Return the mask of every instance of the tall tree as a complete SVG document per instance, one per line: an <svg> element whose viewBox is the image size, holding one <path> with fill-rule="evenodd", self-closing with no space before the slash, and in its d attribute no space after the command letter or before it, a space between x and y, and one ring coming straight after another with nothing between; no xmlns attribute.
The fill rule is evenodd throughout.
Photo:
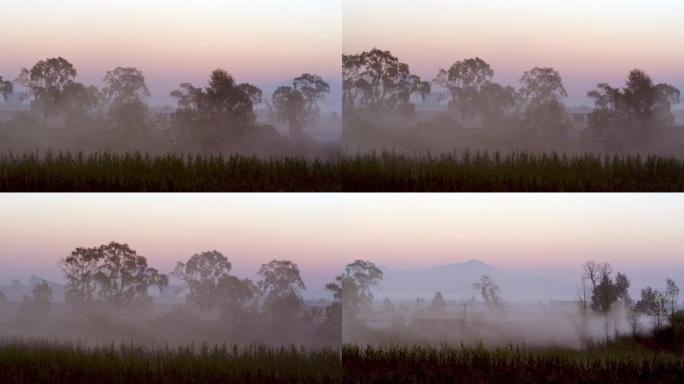
<svg viewBox="0 0 684 384"><path fill-rule="evenodd" d="M500 289L494 280L488 276L482 275L479 281L473 284L473 289L479 290L482 297L486 305L491 308L496 309L500 309L503 305L503 301L500 295Z"/></svg>
<svg viewBox="0 0 684 384"><path fill-rule="evenodd" d="M159 273L157 269L148 267L147 260L144 256L139 255L126 244L112 242L97 248L101 259L98 269L97 280L99 284L99 295L106 302L118 305L126 305L146 303L150 300L148 293L149 288L155 287L161 291L169 284L167 276Z"/></svg>
<svg viewBox="0 0 684 384"><path fill-rule="evenodd" d="M245 84L237 84L232 76L222 69L216 69L211 74L208 86L203 89L194 87L191 83L184 83L180 85L180 89L171 92L171 96L177 99L178 109L172 116L173 128L183 141L188 142L201 148L214 151L219 149L232 138L236 138L246 133L246 131L255 125L256 119L253 109L253 101L257 96L258 92Z"/></svg>
<svg viewBox="0 0 684 384"><path fill-rule="evenodd" d="M663 319L667 311L667 299L665 294L650 287L642 288L640 298L637 302L636 307L638 311L654 318L655 322L655 328L660 329L663 323Z"/></svg>
<svg viewBox="0 0 684 384"><path fill-rule="evenodd" d="M301 137L303 128L319 117L320 110L319 101L325 98L330 91L329 84L324 81L320 76L311 74L303 74L293 80L292 86L282 86L276 89L271 97L272 105L279 120L284 121L288 123L291 136L295 138Z"/></svg>
<svg viewBox="0 0 684 384"><path fill-rule="evenodd" d="M1 75L0 78L0 93L5 101L7 100L9 95L13 93L13 85L11 81L2 80L4 79Z"/></svg>
<svg viewBox="0 0 684 384"><path fill-rule="evenodd" d="M430 305L430 309L433 311L438 312L442 312L446 310L446 303L441 292L437 291L434 295Z"/></svg>
<svg viewBox="0 0 684 384"><path fill-rule="evenodd" d="M66 278L66 285L65 298L67 302L78 303L89 303L95 300L95 294L97 290L97 277L99 270L99 265L102 255L98 248L86 248L80 247L72 251L70 255L60 260L59 264Z"/></svg>
<svg viewBox="0 0 684 384"><path fill-rule="evenodd" d="M52 290L46 281L44 281L36 285L32 290L32 301L35 306L41 309L46 310L49 308L52 300L53 292Z"/></svg>
<svg viewBox="0 0 684 384"><path fill-rule="evenodd" d="M588 117L589 127L592 133L606 136L633 135L635 139L642 140L645 134L660 126L670 127L674 124L674 116L671 111L672 107L680 102L680 91L668 84L654 84L651 78L644 71L636 69L629 73L625 87L621 89L612 87L606 83L598 84L596 89L589 92L587 96L594 99L595 107Z"/></svg>
<svg viewBox="0 0 684 384"><path fill-rule="evenodd" d="M262 265L257 274L262 278L257 283L260 295L263 299L263 308L272 320L284 326L295 322L301 312L303 301L301 292L306 289L305 285L301 277L298 266L293 262L286 260L272 260L269 263Z"/></svg>
<svg viewBox="0 0 684 384"><path fill-rule="evenodd" d="M39 60L31 69L23 68L15 82L27 88L32 99L32 106L37 109L41 110L45 116L51 116L57 114L60 110L63 104L66 91L73 86L77 72L71 63L62 57Z"/></svg>
<svg viewBox="0 0 684 384"><path fill-rule="evenodd" d="M214 250L196 254L191 257L184 263L178 262L173 272L174 276L183 282L184 288L189 292L186 298L190 303L197 306L200 311L205 311L214 308L222 298L220 286L221 282L229 277L232 266L231 262L220 252Z"/></svg>
<svg viewBox="0 0 684 384"><path fill-rule="evenodd" d="M494 73L490 65L478 57L455 62L448 70L440 69L436 77L433 81L438 85L446 89L450 96L449 106L453 109L458 109L463 116L472 116L476 111L475 105L482 86L493 77Z"/></svg>
<svg viewBox="0 0 684 384"><path fill-rule="evenodd" d="M553 136L563 133L568 126L567 121L567 116L562 98L567 97L567 92L562 83L562 79L559 72L553 68L545 67L536 67L531 70L524 73L520 80L522 86L519 91L524 111L523 113L525 126L536 134L546 136Z"/></svg>
<svg viewBox="0 0 684 384"><path fill-rule="evenodd" d="M672 317L676 311L677 306L677 302L680 290L678 286L674 280L668 278L666 281L666 288L665 295L669 304L670 308L670 316Z"/></svg>
<svg viewBox="0 0 684 384"><path fill-rule="evenodd" d="M383 277L383 273L373 262L361 260L356 260L346 266L344 272L336 277L335 282L328 284L325 288L332 292L335 299L341 301L342 311L342 320L344 324L349 324L355 322L359 311L363 306L372 304L373 298L372 289L379 285Z"/></svg>
<svg viewBox="0 0 684 384"><path fill-rule="evenodd" d="M107 113L107 123L120 142L129 148L137 146L147 141L151 133L152 126L149 121L149 111L145 100L150 94L143 73L138 69L131 67L118 67L115 69L107 72L103 80L105 85L102 92L111 104Z"/></svg>
<svg viewBox="0 0 684 384"><path fill-rule="evenodd" d="M429 92L430 86L428 82L421 81L419 77L411 74L408 65L399 61L397 57L393 56L390 51L385 51L375 48L370 51L352 55L343 55L342 65L343 79L343 106L346 112L351 112L355 107L375 111L407 111L411 95L416 94L424 97Z"/></svg>
<svg viewBox="0 0 684 384"><path fill-rule="evenodd" d="M96 296L105 302L117 305L148 304L151 299L148 294L149 288L155 287L162 291L168 284L168 278L153 268L148 267L146 258L139 255L126 244L112 242L95 248L77 248L67 257L61 260L60 264L66 276L67 284L66 297L68 301L81 303L94 301Z"/></svg>

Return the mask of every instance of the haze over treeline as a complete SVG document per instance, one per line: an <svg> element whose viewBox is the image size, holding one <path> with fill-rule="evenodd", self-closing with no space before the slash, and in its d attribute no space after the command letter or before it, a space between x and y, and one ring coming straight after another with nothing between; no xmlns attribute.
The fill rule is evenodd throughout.
<svg viewBox="0 0 684 384"><path fill-rule="evenodd" d="M340 116L334 111L325 116L321 115L320 103L330 92L330 85L318 75L306 73L293 79L291 84L278 87L269 96L253 84L240 83L223 68L214 69L209 75L206 86L183 83L170 94L177 102L177 108L154 110L147 104L150 93L143 73L135 67L117 67L105 73L102 88L81 83L77 79L78 70L64 57L53 57L39 61L29 68L22 68L15 81L0 79L0 92L5 101L12 95L16 84L28 90L23 97L31 104L28 111L10 111L7 120L0 125L1 151L17 153L39 150L71 150L76 151L230 153L257 155L306 155L328 157L336 155L336 146L313 138L310 129L334 134ZM264 123L257 120L257 108L260 104L267 107L262 111Z"/></svg>
<svg viewBox="0 0 684 384"><path fill-rule="evenodd" d="M343 130L344 146L347 151L393 148L410 152L447 152L451 150L528 151L593 152L613 154L618 153L656 153L681 156L684 152L684 125L676 122L672 109L680 103L680 91L670 84L657 82L644 71L636 68L627 73L624 86L616 86L603 82L588 90L586 95L595 102L593 109L569 109L563 99L568 96L561 73L552 67L534 66L520 75L518 86L502 85L492 80L495 70L485 59L478 57L458 59L435 70L434 78L424 79L411 72L410 65L386 50L374 48L366 51L343 55Z"/></svg>
<svg viewBox="0 0 684 384"><path fill-rule="evenodd" d="M23 285L17 282L0 290L0 337L26 337L75 340L86 343L119 342L133 342L137 344L187 344L195 342L242 344L260 343L277 345L340 346L340 296L336 295L306 302L301 294L307 289L296 263L288 260L272 260L260 266L255 281L232 274L233 263L219 251L213 250L199 252L178 263L171 273L162 273L127 244L113 241L102 245L78 247L57 261L65 281L64 286L53 283L33 281L19 302L11 295ZM336 292L326 285L326 290Z"/></svg>

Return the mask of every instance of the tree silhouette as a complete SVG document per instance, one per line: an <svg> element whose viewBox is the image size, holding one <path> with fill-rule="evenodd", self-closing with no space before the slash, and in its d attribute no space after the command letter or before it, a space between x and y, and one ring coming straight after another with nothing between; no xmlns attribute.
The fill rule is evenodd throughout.
<svg viewBox="0 0 684 384"><path fill-rule="evenodd" d="M232 265L228 259L220 252L213 250L194 255L184 263L178 262L172 274L184 283L184 289L188 289L187 301L197 306L200 311L205 311L214 308L221 299L221 290L218 288L221 282L229 277Z"/></svg>
<svg viewBox="0 0 684 384"><path fill-rule="evenodd" d="M96 294L102 301L117 305L145 305L151 302L148 292L149 288L155 287L162 291L168 284L168 278L153 268L148 267L146 258L139 255L126 244L113 242L94 248L77 248L72 254L59 262L65 274L67 281L66 297L68 301L81 303L93 301Z"/></svg>
<svg viewBox="0 0 684 384"><path fill-rule="evenodd" d="M145 304L149 303L148 288L155 287L162 291L168 284L168 278L153 268L148 267L146 258L139 255L126 244L112 242L98 248L101 259L96 278L99 284L99 295L106 302L118 305Z"/></svg>
<svg viewBox="0 0 684 384"><path fill-rule="evenodd" d="M657 290L655 290L649 286L641 290L641 295L636 305L636 309L640 312L653 317L655 321L655 328L660 329L667 311L667 299L665 294Z"/></svg>
<svg viewBox="0 0 684 384"><path fill-rule="evenodd" d="M244 84L237 84L231 75L221 68L211 72L209 83L205 89L197 88L188 83L181 84L179 89L171 92L171 96L177 99L178 109L173 115L173 124L176 132L181 135L182 139L206 149L215 150L220 149L221 145L231 138L238 137L255 124L256 117L253 111L253 100L260 92Z"/></svg>
<svg viewBox="0 0 684 384"><path fill-rule="evenodd" d="M674 316L677 306L677 302L680 290L678 286L674 280L668 278L666 281L666 289L665 294L668 301L670 305L670 317Z"/></svg>
<svg viewBox="0 0 684 384"><path fill-rule="evenodd" d="M53 292L45 280L43 282L36 285L32 290L32 300L34 305L39 308L45 310L49 309L52 300Z"/></svg>
<svg viewBox="0 0 684 384"><path fill-rule="evenodd" d="M433 311L438 312L442 312L446 310L446 303L441 293L442 292L437 291L434 295L430 305L430 309Z"/></svg>
<svg viewBox="0 0 684 384"><path fill-rule="evenodd" d="M390 51L385 51L375 48L369 51L353 55L343 55L343 107L350 112L357 107L363 108L374 111L404 111L411 110L410 103L411 95L416 94L425 97L430 91L430 83L421 81L419 77L411 74L408 65L399 61Z"/></svg>
<svg viewBox="0 0 684 384"><path fill-rule="evenodd" d="M293 324L296 320L300 313L303 302L300 292L306 288L297 265L287 260L272 260L269 263L262 265L257 274L262 278L257 284L261 297L263 297L263 308L272 320L283 325Z"/></svg>
<svg viewBox="0 0 684 384"><path fill-rule="evenodd" d="M38 61L31 69L23 68L15 82L29 89L29 95L33 98L32 102L32 106L43 111L46 116L51 116L57 114L63 103L64 96L68 89L72 88L71 93L78 93L74 87L74 82L77 72L73 65L63 58L57 57Z"/></svg>
<svg viewBox="0 0 684 384"><path fill-rule="evenodd" d="M2 76L0 76L0 93L5 101L7 100L9 95L13 93L13 86L12 82L4 80Z"/></svg>
<svg viewBox="0 0 684 384"><path fill-rule="evenodd" d="M304 74L299 77L295 78L292 86L282 86L277 88L272 95L272 105L279 120L284 121L288 123L291 136L297 138L301 137L303 128L312 121L318 118L320 111L318 103L330 92L330 87L319 75Z"/></svg>
<svg viewBox="0 0 684 384"><path fill-rule="evenodd" d="M641 140L656 127L671 127L674 123L674 116L670 108L680 102L680 92L672 86L667 84L654 84L652 80L644 71L636 69L630 72L624 89L613 88L607 83L598 84L597 89L590 91L587 96L594 99L595 108L588 116L589 128L594 134L612 136L623 135L632 136L636 140Z"/></svg>
<svg viewBox="0 0 684 384"><path fill-rule="evenodd" d="M556 135L563 132L568 126L566 113L562 98L567 96L567 92L562 83L562 79L559 72L550 67L536 67L531 70L524 73L520 80L522 86L519 91L524 110L524 125L538 135Z"/></svg>
<svg viewBox="0 0 684 384"><path fill-rule="evenodd" d="M482 275L479 281L473 284L473 288L480 291L480 293L486 305L491 308L495 309L499 309L503 306L503 302L500 296L500 289L494 280L488 276Z"/></svg>
<svg viewBox="0 0 684 384"><path fill-rule="evenodd" d="M482 119L482 124L484 128L492 131L496 129L500 129L509 123L506 116L509 113L515 108L519 97L516 90L510 86L503 86L497 83L486 81L480 87L478 92L473 102L475 107Z"/></svg>
<svg viewBox="0 0 684 384"><path fill-rule="evenodd" d="M101 259L101 254L98 248L84 248L80 247L72 251L70 255L60 260L59 264L66 277L67 285L66 284L65 298L67 302L80 303L88 303L94 301L97 288L97 275L99 271L99 263Z"/></svg>
<svg viewBox="0 0 684 384"><path fill-rule="evenodd" d="M372 288L377 287L384 276L382 272L373 262L361 260L355 260L354 262L347 265L343 274L338 275L333 283L327 284L326 289L332 292L335 299L341 301L342 309L343 323L348 324L355 321L358 313L362 306L372 304L373 299Z"/></svg>
<svg viewBox="0 0 684 384"><path fill-rule="evenodd" d="M475 105L482 86L493 77L494 73L489 64L477 57L467 59L454 63L448 70L444 69L440 69L436 77L433 81L440 86L446 89L450 96L449 105L450 109L458 109L463 116L471 116L476 112Z"/></svg>

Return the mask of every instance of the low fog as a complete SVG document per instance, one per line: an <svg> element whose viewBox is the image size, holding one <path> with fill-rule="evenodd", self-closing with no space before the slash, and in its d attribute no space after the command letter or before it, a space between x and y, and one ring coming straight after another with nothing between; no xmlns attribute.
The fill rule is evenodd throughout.
<svg viewBox="0 0 684 384"><path fill-rule="evenodd" d="M660 83L638 68L625 74L625 84L597 84L595 89L587 89L587 96L595 105L569 106L564 104L567 94L561 73L553 68L540 66L521 73L518 84L504 85L492 81L495 70L483 58L464 58L435 69L434 78L425 79L411 73L410 66L388 51L373 49L362 53L343 55L343 147L348 154L374 150L387 150L418 154L464 151L513 152L517 151L579 153L684 155L684 113L676 109L680 101L680 91L672 85Z"/></svg>
<svg viewBox="0 0 684 384"><path fill-rule="evenodd" d="M101 246L77 248L58 262L64 277L63 285L34 277L28 282L14 281L8 285L0 285L0 339L42 339L74 342L87 345L118 343L155 346L172 346L210 344L245 345L253 344L274 345L295 345L308 348L339 347L341 340L340 298L326 297L304 300L305 285L297 265L288 260L273 260L261 266L254 281L231 274L232 263L218 251L204 251L179 262L173 271L164 273L147 264L147 260L126 244L112 242Z"/></svg>
<svg viewBox="0 0 684 384"><path fill-rule="evenodd" d="M209 73L205 84L181 83L170 95L176 103L170 106L150 106L150 95L143 72L133 67L117 67L104 73L100 87L79 82L77 69L64 57L42 59L31 67L22 69L16 78L0 73L0 153L44 152L51 151L94 152L98 151L164 153L230 153L269 157L286 156L332 158L339 156L341 124L340 109L334 100L340 92L318 75L306 73L278 86L269 88L267 92L252 84L239 82L227 71L220 68Z"/></svg>
<svg viewBox="0 0 684 384"><path fill-rule="evenodd" d="M636 292L627 276L614 270L609 263L587 262L578 269L578 281L573 298L551 299L540 288L538 300L521 300L500 287L495 279L489 276L473 274L468 277L458 273L452 282L441 282L441 287L428 297L417 293L409 300L406 290L399 291L384 289L385 273L372 262L358 260L348 266L338 280L344 294L342 317L342 339L344 343L383 345L420 344L466 346L505 347L509 345L537 348L556 347L579 349L610 343L620 340L645 340L671 332L683 324L684 310L680 310L678 303L679 288L674 280L664 277L662 287L646 287ZM403 274L403 286L422 287L430 283L415 284L420 275L420 270L414 274ZM454 292L453 287L461 284L466 279L471 289ZM472 262L462 264L464 270L472 270Z"/></svg>

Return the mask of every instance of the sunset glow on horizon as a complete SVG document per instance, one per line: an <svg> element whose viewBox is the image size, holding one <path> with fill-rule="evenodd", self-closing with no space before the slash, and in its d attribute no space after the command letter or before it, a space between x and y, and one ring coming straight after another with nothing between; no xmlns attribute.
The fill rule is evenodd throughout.
<svg viewBox="0 0 684 384"><path fill-rule="evenodd" d="M145 73L154 99L163 99L183 81L204 86L212 69L224 67L241 82L249 82L259 85L271 85L286 81L306 72L319 74L326 78L339 78L342 21L341 0L300 0L285 2L274 0L202 0L189 3L176 0L170 1L97 1L71 0L58 2L43 0L6 1L0 8L0 20L3 26L0 50L3 54L0 73L4 78L15 79L21 67L29 67L42 58L61 56L72 62L79 72L78 79L85 83L99 85L106 71L119 66L135 66Z"/></svg>
<svg viewBox="0 0 684 384"><path fill-rule="evenodd" d="M516 85L523 72L537 66L551 66L560 71L569 94L569 104L587 104L586 93L602 81L616 86L622 86L629 71L635 68L644 69L657 83L665 82L684 89L684 51L681 47L684 31L681 27L681 15L684 11L683 3L665 0L648 2L611 0L598 2L586 0L574 1L490 1L484 2L468 0L453 1L437 0L414 1L410 0L349 0L344 2L343 53L356 53L376 47L390 51L426 80L433 80L439 68L448 68L453 62L471 57L481 57L491 65L495 73L494 80L505 84Z"/></svg>
<svg viewBox="0 0 684 384"><path fill-rule="evenodd" d="M162 271L168 273L178 261L184 261L195 253L216 248L232 260L235 274L253 278L260 265L274 259L289 259L297 263L310 290L322 295L325 283L331 281L344 265L356 259L368 259L379 265L396 269L423 268L478 259L500 269L573 281L586 260L606 261L634 276L636 282L649 278L648 274L684 280L683 239L684 197L679 195L550 195L503 194L431 195L326 195L250 194L222 195L182 194L62 194L32 195L11 194L0 197L0 275L0 279L25 277L33 273L58 278L57 260L79 246L95 246L112 241L126 242Z"/></svg>

